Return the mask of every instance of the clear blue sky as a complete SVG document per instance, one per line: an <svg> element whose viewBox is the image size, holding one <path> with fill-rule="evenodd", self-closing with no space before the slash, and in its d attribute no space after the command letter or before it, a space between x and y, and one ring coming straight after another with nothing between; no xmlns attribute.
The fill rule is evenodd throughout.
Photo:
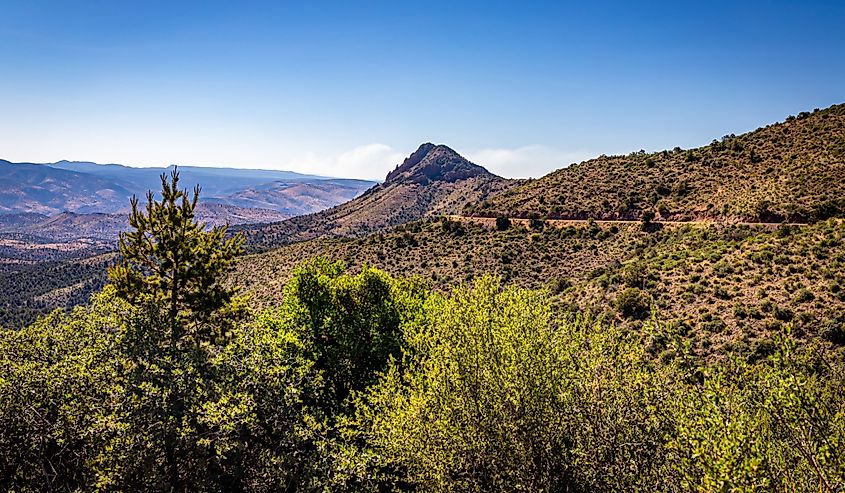
<svg viewBox="0 0 845 493"><path fill-rule="evenodd" d="M0 0L0 158L39 162L69 159L144 165L182 164L280 168L378 179L423 141L444 143L497 172L512 176L535 175L598 154L702 145L726 133L739 133L802 111L845 101L845 2L586 2L420 2L392 1L204 2Z"/></svg>

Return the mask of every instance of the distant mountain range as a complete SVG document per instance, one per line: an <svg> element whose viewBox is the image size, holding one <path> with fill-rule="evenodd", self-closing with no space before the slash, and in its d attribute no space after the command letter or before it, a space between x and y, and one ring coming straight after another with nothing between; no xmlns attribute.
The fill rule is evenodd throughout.
<svg viewBox="0 0 845 493"><path fill-rule="evenodd" d="M62 161L47 164L17 163L0 160L0 270L6 267L51 259L77 258L113 249L120 231L126 228L130 198L134 195L143 198L149 190L160 190L160 174L171 172L175 168L134 168L117 164ZM302 174L286 171L178 166L181 182L186 188L201 187L201 200L197 213L200 220L211 225L261 223L280 221L294 216L316 212L350 200L377 184L371 181L334 178Z"/></svg>
<svg viewBox="0 0 845 493"><path fill-rule="evenodd" d="M168 173L175 167L161 168L134 168L121 165L63 161L48 164L16 163L0 160L0 214L21 213L34 213L49 215L67 212L112 214L127 211L131 195L144 196L148 190L158 190L160 186L159 178L162 173ZM353 198L374 185L371 181L333 178L283 171L179 166L181 183L190 188L197 184L202 187L202 201L207 204L221 204L215 210L222 213L228 208L235 208L233 217L238 217L237 208L262 209L273 212L262 217L254 213L246 220L273 220L313 212L339 204Z"/></svg>

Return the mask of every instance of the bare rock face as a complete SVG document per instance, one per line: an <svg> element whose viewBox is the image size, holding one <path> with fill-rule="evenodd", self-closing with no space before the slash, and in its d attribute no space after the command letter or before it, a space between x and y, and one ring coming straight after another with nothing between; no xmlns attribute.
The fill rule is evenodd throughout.
<svg viewBox="0 0 845 493"><path fill-rule="evenodd" d="M424 143L399 166L387 175L385 183L394 183L399 182L425 184L437 181L452 183L458 181L481 175L492 175L484 168L470 162L445 145L435 145L431 143Z"/></svg>

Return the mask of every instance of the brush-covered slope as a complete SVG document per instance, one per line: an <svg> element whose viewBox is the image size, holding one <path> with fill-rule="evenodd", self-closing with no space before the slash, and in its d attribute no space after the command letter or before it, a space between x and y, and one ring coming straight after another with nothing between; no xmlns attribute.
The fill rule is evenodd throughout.
<svg viewBox="0 0 845 493"><path fill-rule="evenodd" d="M636 219L648 210L665 219L709 219L778 222L785 219L803 221L842 215L845 209L845 105L837 105L809 113L738 136L730 135L701 148L650 153L639 152L624 156L604 156L562 169L513 189L484 203L468 207L465 213L474 215L541 216L556 218L613 218Z"/></svg>
<svg viewBox="0 0 845 493"><path fill-rule="evenodd" d="M345 262L352 271L371 264L398 276L414 275L429 279L438 290L493 272L506 282L529 288L547 288L562 309L577 309L598 313L622 325L638 329L653 316L680 337L690 340L698 355L719 357L730 352L754 358L771 347L772 338L788 329L800 338L845 346L845 221L833 219L812 225L777 229L757 226L691 225L668 225L644 231L638 223L601 224L583 223L534 230L515 225L504 231L473 221L432 221L412 223L387 232L356 239L315 239L244 258L231 280L253 294L258 302L270 306L279 301L283 286L295 266L304 259L320 255ZM657 351L666 341L655 341Z"/></svg>
<svg viewBox="0 0 845 493"><path fill-rule="evenodd" d="M266 248L324 236L353 237L379 231L427 217L458 212L468 203L479 202L514 185L515 181L501 178L470 162L448 147L426 143L421 146L393 171L388 174L384 182L373 187L355 199L325 211L293 218L279 223L239 228L247 235L249 243L259 248Z"/></svg>
<svg viewBox="0 0 845 493"><path fill-rule="evenodd" d="M39 317L57 308L69 308L88 303L92 294L102 288L107 281L107 268L118 258L116 253L107 253L87 258L52 262L40 262L36 264L21 266L17 269L9 271L0 270L0 288L4 294L0 298L0 328L18 328L33 322Z"/></svg>
<svg viewBox="0 0 845 493"><path fill-rule="evenodd" d="M618 324L638 330L653 316L667 329L655 343L655 351L664 351L669 333L689 341L696 352L705 357L718 357L732 353L755 359L771 348L773 338L788 331L799 338L845 348L845 220L833 219L810 225L777 229L754 226L702 224L656 226L645 232L638 223L562 223L534 230L517 223L502 231L485 221L424 220L360 238L320 238L288 245L267 252L243 257L229 281L252 294L259 305L272 306L281 300L283 286L298 263L318 255L342 261L352 270L371 264L398 276L421 276L442 290L491 272L508 283L531 288L547 288L562 310L575 309L600 314ZM17 326L52 308L72 306L86 301L91 292L105 282L105 267L114 254L94 258L43 265L0 274L0 288L8 294L0 307L0 325Z"/></svg>

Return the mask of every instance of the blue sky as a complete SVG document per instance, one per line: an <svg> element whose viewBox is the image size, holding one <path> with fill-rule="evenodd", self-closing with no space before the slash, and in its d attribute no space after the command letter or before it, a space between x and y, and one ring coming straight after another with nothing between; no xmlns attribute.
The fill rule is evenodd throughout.
<svg viewBox="0 0 845 493"><path fill-rule="evenodd" d="M598 154L702 145L727 133L740 133L805 110L845 102L845 2L528 2L346 1L258 2L50 1L0 0L0 159L41 162L67 159L142 165L188 164L289 169L341 176L380 178L423 141L444 143L494 171L507 176L534 176Z"/></svg>

